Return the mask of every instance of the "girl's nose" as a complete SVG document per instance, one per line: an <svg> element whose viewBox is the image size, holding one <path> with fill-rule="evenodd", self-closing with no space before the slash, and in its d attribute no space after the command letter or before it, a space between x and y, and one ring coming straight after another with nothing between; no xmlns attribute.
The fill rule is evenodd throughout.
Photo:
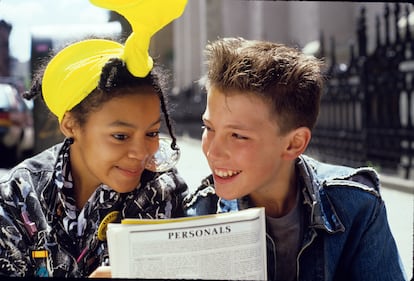
<svg viewBox="0 0 414 281"><path fill-rule="evenodd" d="M137 160L142 161L147 159L151 153L149 148L147 144L143 141L134 141L130 146L128 150L128 157L132 159L136 159Z"/></svg>

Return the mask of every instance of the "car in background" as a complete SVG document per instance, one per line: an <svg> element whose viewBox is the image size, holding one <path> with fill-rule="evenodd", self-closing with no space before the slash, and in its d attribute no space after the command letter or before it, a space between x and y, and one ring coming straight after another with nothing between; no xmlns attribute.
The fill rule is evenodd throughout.
<svg viewBox="0 0 414 281"><path fill-rule="evenodd" d="M31 104L23 99L17 86L11 83L0 80L0 167L4 168L8 168L16 164L32 152L34 145L34 128Z"/></svg>

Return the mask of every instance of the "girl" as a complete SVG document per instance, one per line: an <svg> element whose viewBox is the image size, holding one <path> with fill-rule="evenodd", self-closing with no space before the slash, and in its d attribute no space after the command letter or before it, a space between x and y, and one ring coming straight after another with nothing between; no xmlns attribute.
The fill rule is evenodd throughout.
<svg viewBox="0 0 414 281"><path fill-rule="evenodd" d="M170 1L168 5L149 0L145 1L122 1L117 3L128 2L132 17L140 19L141 14L149 13L160 19L154 26L144 21L139 23L153 32L133 33L124 46L111 40L91 39L72 44L60 51L49 63L42 74L35 77L31 90L27 95L28 99L41 94L49 110L58 118L61 130L65 137L64 141L17 165L0 181L0 273L9 276L44 276L87 277L99 266L109 264L105 231L108 223L127 217L159 219L182 216L181 199L187 192L187 187L172 165L161 171L152 160L159 147L159 134L162 121L161 110L172 140L171 149L178 150L168 114L162 76L148 55L145 43L154 32L181 14L184 8L185 1ZM147 4L144 10L140 4Z"/></svg>

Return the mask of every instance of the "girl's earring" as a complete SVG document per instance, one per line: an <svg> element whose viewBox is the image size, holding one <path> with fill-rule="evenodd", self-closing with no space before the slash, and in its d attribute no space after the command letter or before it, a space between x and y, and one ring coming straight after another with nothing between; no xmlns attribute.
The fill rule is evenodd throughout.
<svg viewBox="0 0 414 281"><path fill-rule="evenodd" d="M74 142L74 138L73 137L70 137L66 138L65 142L69 145L73 144Z"/></svg>
<svg viewBox="0 0 414 281"><path fill-rule="evenodd" d="M180 157L180 149L176 150L171 148L172 139L165 137L159 137L159 147L156 153L152 157L148 163L147 162L146 169L155 172L164 172L174 167L177 163Z"/></svg>

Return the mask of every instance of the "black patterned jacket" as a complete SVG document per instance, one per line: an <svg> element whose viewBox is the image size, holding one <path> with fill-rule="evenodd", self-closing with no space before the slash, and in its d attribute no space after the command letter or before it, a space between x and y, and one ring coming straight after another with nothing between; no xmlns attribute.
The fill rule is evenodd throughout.
<svg viewBox="0 0 414 281"><path fill-rule="evenodd" d="M0 183L0 275L11 276L43 276L86 277L100 265L108 263L108 255L105 228L102 222L106 216L119 220L126 217L141 218L155 218L178 217L183 216L182 199L187 193L188 189L186 185L175 169L162 173L155 173L145 170L141 178L141 183L140 187L129 193L122 194L101 186L97 188L88 208L91 210L85 218L86 225L81 235L74 235L66 232L62 218L67 211L62 205L62 197L57 190L53 180L57 158L63 144L58 144L39 154L22 162L1 178Z"/></svg>

